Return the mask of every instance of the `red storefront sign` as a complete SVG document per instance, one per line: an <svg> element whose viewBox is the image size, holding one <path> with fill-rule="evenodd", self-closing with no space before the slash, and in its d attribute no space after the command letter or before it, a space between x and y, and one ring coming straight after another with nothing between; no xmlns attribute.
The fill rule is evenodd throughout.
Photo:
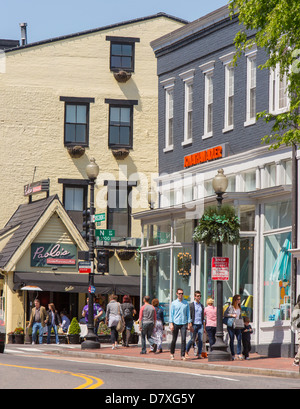
<svg viewBox="0 0 300 409"><path fill-rule="evenodd" d="M224 281L228 281L229 279L229 258L227 257L213 257L212 259L212 263L211 276L212 280Z"/></svg>

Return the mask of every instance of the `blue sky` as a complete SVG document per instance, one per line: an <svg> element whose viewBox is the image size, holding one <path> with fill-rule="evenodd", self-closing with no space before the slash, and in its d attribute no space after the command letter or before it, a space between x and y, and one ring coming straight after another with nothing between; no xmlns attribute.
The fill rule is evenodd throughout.
<svg viewBox="0 0 300 409"><path fill-rule="evenodd" d="M20 40L20 30L19 23L24 22L28 23L28 42L34 42L55 37L74 33L124 21L146 16L162 12L191 21L197 19L214 10L227 4L227 0L188 0L184 1L180 0L49 0L1 0L0 13L0 39L11 39Z"/></svg>

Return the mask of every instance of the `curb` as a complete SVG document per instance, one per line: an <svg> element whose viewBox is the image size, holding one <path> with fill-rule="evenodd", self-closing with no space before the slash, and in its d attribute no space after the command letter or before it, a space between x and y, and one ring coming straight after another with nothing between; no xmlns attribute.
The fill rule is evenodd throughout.
<svg viewBox="0 0 300 409"><path fill-rule="evenodd" d="M122 355L104 354L97 352L87 352L64 350L52 350L44 353L48 354L55 354L63 356L84 357L95 359L112 360L116 361L116 360L124 362L141 363L151 363L152 365L156 365L172 367L191 368L191 365L196 366L198 369L216 371L223 371L233 373L243 373L283 378L287 378L300 379L300 371L299 373L292 371L262 368L240 367L235 367L228 365L211 364L199 362L183 361L172 361L156 358L148 358Z"/></svg>

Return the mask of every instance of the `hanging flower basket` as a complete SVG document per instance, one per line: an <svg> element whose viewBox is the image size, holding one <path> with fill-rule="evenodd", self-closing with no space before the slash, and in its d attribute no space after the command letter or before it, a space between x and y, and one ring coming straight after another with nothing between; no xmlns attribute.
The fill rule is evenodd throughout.
<svg viewBox="0 0 300 409"><path fill-rule="evenodd" d="M135 255L135 251L131 250L117 250L117 254L120 259L123 260L129 260Z"/></svg>
<svg viewBox="0 0 300 409"><path fill-rule="evenodd" d="M240 231L240 223L238 218L236 215L234 207L226 205L224 205L219 208L217 206L213 206L206 209L197 226L194 231L193 240L197 242L203 242L208 245L212 245L220 242L224 244L238 244L240 240L239 229Z"/></svg>
<svg viewBox="0 0 300 409"><path fill-rule="evenodd" d="M189 277L191 274L191 265L192 257L190 253L186 252L187 253L178 253L177 259L178 269L177 271L178 275L183 276L183 278L189 278Z"/></svg>

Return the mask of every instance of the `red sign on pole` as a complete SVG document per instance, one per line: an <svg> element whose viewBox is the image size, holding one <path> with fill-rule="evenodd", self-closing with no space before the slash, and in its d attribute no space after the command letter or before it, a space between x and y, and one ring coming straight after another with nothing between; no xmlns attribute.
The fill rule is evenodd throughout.
<svg viewBox="0 0 300 409"><path fill-rule="evenodd" d="M229 279L229 258L227 257L213 257L212 260L212 265L211 276L212 280L228 281Z"/></svg>

